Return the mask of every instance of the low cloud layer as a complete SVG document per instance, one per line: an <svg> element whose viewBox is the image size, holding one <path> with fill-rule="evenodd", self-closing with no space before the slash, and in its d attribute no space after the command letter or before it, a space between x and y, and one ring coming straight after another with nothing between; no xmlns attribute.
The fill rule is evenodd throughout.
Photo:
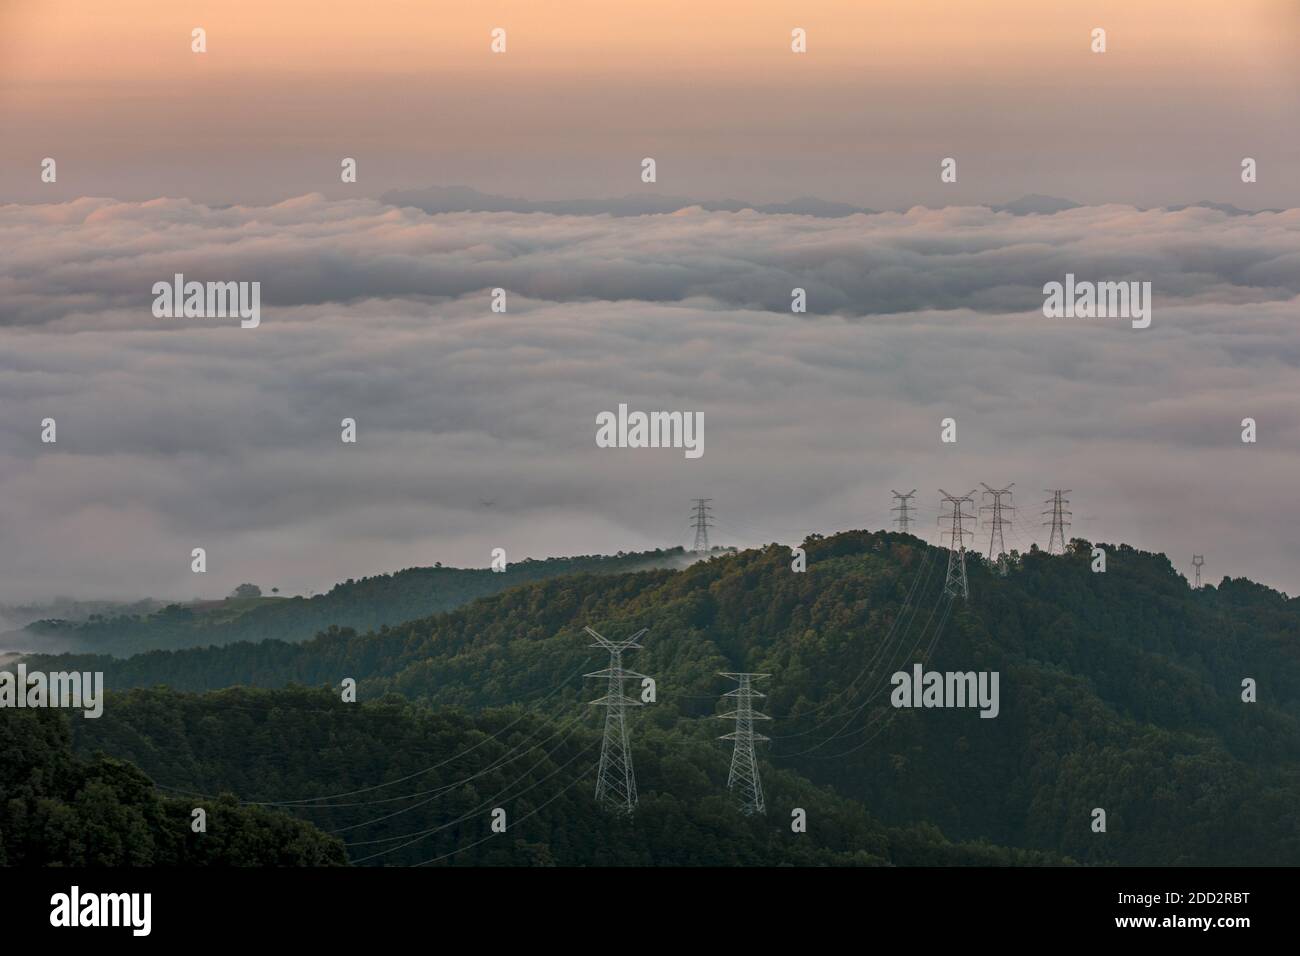
<svg viewBox="0 0 1300 956"><path fill-rule="evenodd" d="M0 209L0 495L0 598L221 595L243 580L303 593L345 578L437 561L486 566L492 547L506 547L508 558L690 544L689 499L713 496L720 544L796 540L809 532L887 525L890 487L915 488L932 539L940 485L953 492L1016 481L1017 527L1007 543L1042 542L1042 488L1071 487L1077 534L1167 551L1181 568L1205 552L1207 579L1244 574L1296 593L1300 553L1283 520L1299 482L1300 210L1239 216L1201 207L1174 212L1105 205L1023 217L979 207L827 217L686 209L668 216L581 216L507 212L430 213L370 200L332 202L314 194L273 206L212 208L177 199L131 204L102 199ZM1151 281L1155 304L1151 328L1134 331L1124 319L1044 319L1042 285L1072 272L1081 279ZM692 462L675 450L598 449L594 417L623 401L633 409L703 411L705 456ZM241 330L236 319L154 319L150 287L178 272L190 279L262 282L262 326ZM190 548L208 549L209 574L189 572ZM958 444L940 445L940 419L957 418ZM809 314L790 314L791 288L807 289ZM1242 445L1240 420L1258 419L1259 443ZM358 420L358 444L339 441L341 418ZM58 444L41 444L40 421L58 420ZM491 288L507 289L509 312L490 312Z"/></svg>

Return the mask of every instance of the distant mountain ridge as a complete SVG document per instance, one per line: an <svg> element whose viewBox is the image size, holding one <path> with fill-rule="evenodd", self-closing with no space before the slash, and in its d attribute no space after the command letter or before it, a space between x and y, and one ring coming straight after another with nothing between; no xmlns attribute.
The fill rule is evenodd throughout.
<svg viewBox="0 0 1300 956"><path fill-rule="evenodd" d="M0 647L51 653L97 653L122 657L157 649L176 649L272 639L292 642L306 640L332 626L366 630L378 628L450 610L462 604L523 583L576 572L619 573L646 568L684 566L697 558L680 548L635 553L527 559L508 565L503 573L484 568L421 567L342 582L321 596L173 604L146 614L96 615L84 621L49 620L33 622L23 629L0 634Z"/></svg>
<svg viewBox="0 0 1300 956"><path fill-rule="evenodd" d="M701 200L655 193L629 194L619 197L554 200L533 200L489 194L466 186L434 187L421 189L394 190L383 194L380 200L391 205L415 207L429 213L462 212L494 212L543 213L561 215L611 215L620 217L674 213L686 208L699 207L707 211L738 212L747 209L770 214L793 214L835 218L856 214L872 214L876 210L807 196L780 203L756 204L733 199Z"/></svg>
<svg viewBox="0 0 1300 956"><path fill-rule="evenodd" d="M578 216L607 215L618 217L671 214L695 207L711 212L738 212L749 210L770 215L798 215L822 218L841 218L854 215L878 215L882 210L807 196L783 202L757 203L734 199L704 200L658 193L635 193L617 197L552 200L532 200L486 193L467 186L432 186L425 188L394 190L381 194L380 200L391 205L417 208L427 213L486 212L537 213ZM996 212L1005 212L1016 216L1051 215L1085 206L1070 199L1036 194L1029 194L1004 203L957 203L953 205L983 205ZM1208 208L1234 216L1247 216L1262 212L1282 212L1278 209L1246 210L1227 203L1201 201L1158 208L1173 212L1191 208Z"/></svg>

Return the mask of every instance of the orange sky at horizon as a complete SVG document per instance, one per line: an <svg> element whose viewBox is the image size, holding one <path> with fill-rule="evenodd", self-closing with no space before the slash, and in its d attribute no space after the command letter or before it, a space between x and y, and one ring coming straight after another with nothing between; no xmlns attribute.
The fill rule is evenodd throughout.
<svg viewBox="0 0 1300 956"><path fill-rule="evenodd" d="M16 176L0 199L51 194L24 178L35 157L62 154L84 171L79 193L148 194L153 188L215 198L240 185L230 166L247 163L249 193L266 197L304 192L291 170L323 153L368 153L366 187L460 182L515 194L552 197L586 187L600 193L628 191L611 164L659 151L668 157L666 191L716 193L730 186L754 199L812 193L862 202L898 202L872 195L848 162L875 156L897 163L897 175L880 166L875 177L902 177L914 166L960 150L1002 170L984 181L993 192L1053 191L1130 198L1154 187L1112 163L1104 138L1163 163L1201 149L1206 124L1220 132L1226 151L1264 151L1275 171L1299 158L1295 131L1300 102L1300 2L1296 0L1092 0L944 0L829 0L810 6L770 2L658 0L654 3L380 0L362 4L300 0L120 0L108 6L82 0L0 1L0 122L9 134L0 150L0 182ZM1256 191L1262 201L1292 203L1276 176ZM926 202L932 185L896 183L890 191ZM1206 198L1213 191L1192 181L1171 186L1184 199ZM489 32L498 25L508 30L508 53L492 55ZM1089 31L1098 25L1108 32L1105 55L1090 52ZM808 54L790 53L790 30L808 30ZM206 28L208 52L190 52L192 27ZM520 173L519 156L542 156L546 170ZM1096 185L1072 186L1075 173L1095 170Z"/></svg>
<svg viewBox="0 0 1300 956"><path fill-rule="evenodd" d="M1262 73L1295 68L1290 58L1300 47L1300 5L1293 0L1245 0L1226 6L1213 0L1096 0L968 2L957 0L828 0L809 10L772 2L666 0L621 6L595 0L556 0L542 5L509 0L478 3L433 3L408 0L323 4L309 0L224 0L220 3L123 0L104 6L82 0L41 0L0 6L3 57L0 82L50 84L183 76L196 65L188 43L192 27L205 27L209 41L204 70L311 74L418 73L481 68L493 26L509 30L509 52L493 66L561 73L685 66L697 71L767 68L787 61L792 27L808 30L809 55L800 67L925 72L939 66L980 67L990 79L1053 67L1090 54L1078 35L1099 26L1109 30L1109 57L1138 72L1166 70L1171 64Z"/></svg>

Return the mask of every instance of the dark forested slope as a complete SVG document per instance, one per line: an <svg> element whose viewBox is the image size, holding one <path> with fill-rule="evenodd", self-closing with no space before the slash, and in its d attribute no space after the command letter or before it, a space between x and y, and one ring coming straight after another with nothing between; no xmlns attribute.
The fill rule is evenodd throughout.
<svg viewBox="0 0 1300 956"><path fill-rule="evenodd" d="M444 709L432 711L394 696L368 703L345 703L333 692L293 688L273 691L228 690L202 696L160 690L136 691L112 697L103 718L76 724L80 750L103 749L140 763L160 785L204 792L233 791L245 800L294 804L290 812L342 838L352 862L368 865L456 864L497 865L816 865L1014 864L1064 862L1049 854L1013 851L979 842L953 846L934 826L884 827L858 803L811 784L790 771L770 771L765 779L769 812L762 818L745 818L725 789L729 758L713 721L688 722L670 730L633 722L634 758L641 798L632 821L597 806L592 795L599 747L599 722L590 712L554 720L520 708L470 714ZM490 816L497 807L507 812L505 833L493 833ZM798 807L807 815L806 833L791 830L791 812Z"/></svg>
<svg viewBox="0 0 1300 956"><path fill-rule="evenodd" d="M149 778L136 767L120 759L101 756L82 758L73 754L67 713L47 710L7 710L0 713L0 866L213 866L338 865L346 862L342 844L307 823L261 808L242 806L230 798L199 803L160 795ZM206 809L206 832L192 832L192 810L198 805Z"/></svg>

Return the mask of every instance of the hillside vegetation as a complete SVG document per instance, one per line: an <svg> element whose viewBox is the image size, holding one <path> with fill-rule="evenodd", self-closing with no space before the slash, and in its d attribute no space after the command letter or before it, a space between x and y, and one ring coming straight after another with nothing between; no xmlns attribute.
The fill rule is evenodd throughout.
<svg viewBox="0 0 1300 956"><path fill-rule="evenodd" d="M657 680L658 700L635 716L637 745L649 750L656 739L697 742L722 758L718 698L732 686L718 671L765 671L761 709L776 719L760 728L774 739L760 748L765 768L782 769L858 803L889 826L935 825L950 839L1025 848L1093 864L1300 864L1300 609L1296 600L1242 579L1193 592L1164 556L1109 544L1107 573L1092 573L1088 542L1077 542L1069 555L1017 555L1005 577L970 555L970 600L941 598L946 552L903 534L848 532L809 540L807 573L792 572L790 550L775 545L674 570L554 578L519 587L450 612L367 633L335 628L299 645L274 641L139 656L131 659L51 658L41 667L105 670L109 688L168 686L194 692L230 686L338 685L347 676L358 680L362 701L394 693L425 708L455 707L471 713L518 703L554 721L580 715L595 726L588 701L599 694L581 675L606 665L582 626L616 637L650 629L625 664ZM973 709L893 709L889 676L918 662L939 671L996 671L1000 676L1000 714L985 720ZM1090 829L1096 807L1107 811L1107 832ZM1244 679L1257 683L1258 702L1242 702ZM676 778L665 775L662 793L672 794Z"/></svg>
<svg viewBox="0 0 1300 956"><path fill-rule="evenodd" d="M307 823L262 808L243 806L230 797L201 803L161 795L143 772L124 760L97 755L86 760L73 754L67 713L47 710L4 710L0 718L0 866L307 866L342 865L346 860L342 844ZM197 805L206 809L206 832L192 832L192 811Z"/></svg>
<svg viewBox="0 0 1300 956"><path fill-rule="evenodd" d="M600 726L589 714L556 721L522 709L490 710L472 715L445 709L431 711L394 696L366 704L344 704L336 693L298 688L274 691L231 690L202 696L161 690L135 691L112 699L103 719L76 723L81 750L101 748L137 761L162 785L210 793L232 790L248 801L300 802L282 809L339 836L353 861L365 865L994 865L1063 862L1048 854L1014 851L980 842L954 846L933 826L885 827L859 804L785 771L771 771L765 780L770 811L765 817L745 818L726 791L728 752L710 733L636 727L634 756L641 798L632 820L599 807L592 796ZM808 830L796 834L790 826L795 807L807 814ZM492 810L506 810L506 832L491 831Z"/></svg>
<svg viewBox="0 0 1300 956"><path fill-rule="evenodd" d="M649 552L525 560L507 566L506 571L441 567L416 568L339 583L326 594L305 598L237 598L192 604L171 604L146 614L97 613L84 620L47 619L35 621L18 630L0 634L0 647L47 653L93 653L124 657L150 650L218 646L240 641L258 642L269 638L292 642L304 640L332 626L366 630L433 615L520 584L572 573L618 573L652 567L681 567L693 560L682 548Z"/></svg>

